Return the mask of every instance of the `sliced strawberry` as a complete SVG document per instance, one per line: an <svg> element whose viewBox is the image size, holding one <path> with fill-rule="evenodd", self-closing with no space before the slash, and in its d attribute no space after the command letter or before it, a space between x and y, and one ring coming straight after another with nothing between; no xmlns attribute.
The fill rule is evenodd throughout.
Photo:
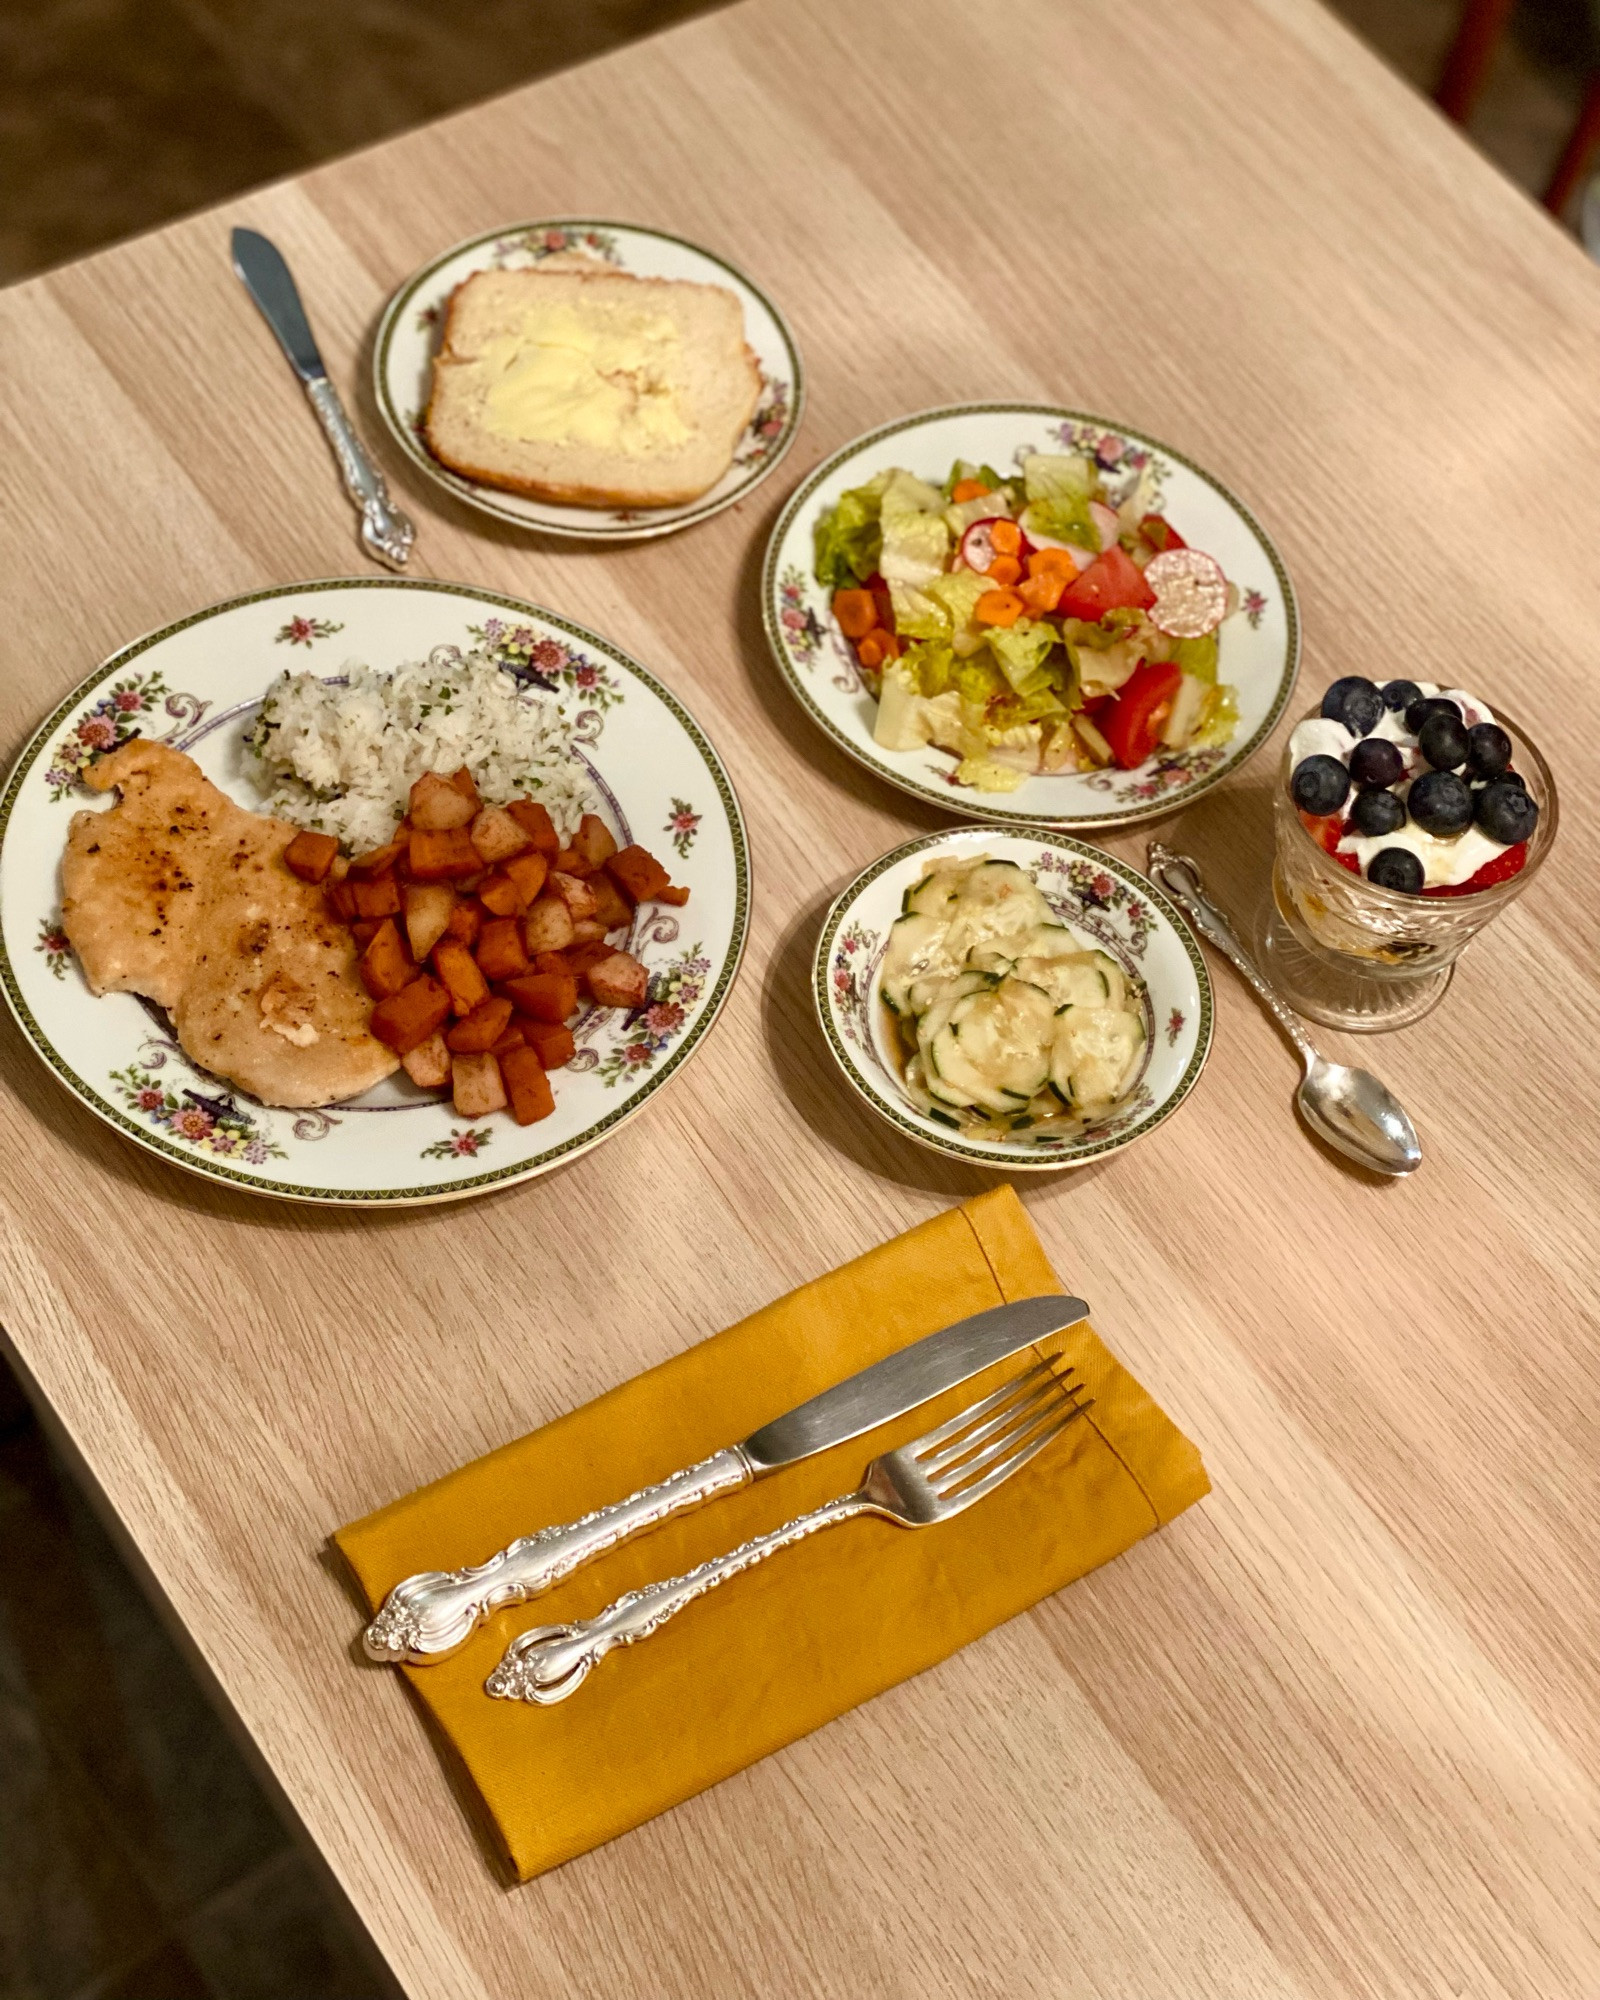
<svg viewBox="0 0 1600 2000"><path fill-rule="evenodd" d="M1319 817L1300 811L1299 816L1307 831L1321 848L1350 872L1360 875L1360 863L1355 854L1338 852L1338 845L1348 829L1344 815L1338 812Z"/></svg>
<svg viewBox="0 0 1600 2000"><path fill-rule="evenodd" d="M1485 864L1463 883L1438 885L1425 888L1422 893L1431 897L1455 897L1475 892L1512 878L1523 869L1527 856L1527 841L1507 847L1500 854Z"/></svg>

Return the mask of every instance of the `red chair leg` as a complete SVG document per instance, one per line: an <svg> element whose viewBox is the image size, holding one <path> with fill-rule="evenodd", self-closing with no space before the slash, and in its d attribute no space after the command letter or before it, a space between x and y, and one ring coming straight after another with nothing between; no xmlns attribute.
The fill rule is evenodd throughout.
<svg viewBox="0 0 1600 2000"><path fill-rule="evenodd" d="M1498 42L1511 12L1513 0L1466 0L1458 30L1447 55L1434 96L1444 113L1458 123L1465 123L1481 91Z"/></svg>
<svg viewBox="0 0 1600 2000"><path fill-rule="evenodd" d="M1543 196L1544 205L1553 213L1560 215L1583 176L1600 141L1600 76L1590 82L1577 122Z"/></svg>

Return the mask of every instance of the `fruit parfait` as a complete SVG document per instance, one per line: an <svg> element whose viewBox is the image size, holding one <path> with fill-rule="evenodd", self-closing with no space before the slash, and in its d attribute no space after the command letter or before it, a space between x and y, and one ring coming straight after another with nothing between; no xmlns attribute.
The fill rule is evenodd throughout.
<svg viewBox="0 0 1600 2000"><path fill-rule="evenodd" d="M1542 757L1516 726L1470 691L1404 679L1380 684L1349 675L1330 685L1317 712L1302 719L1290 736L1277 803L1276 931L1267 940L1292 996L1311 1017L1351 1029L1397 1026L1420 1017L1440 998L1456 958L1477 931L1527 884L1553 839L1557 812L1553 781Z"/></svg>

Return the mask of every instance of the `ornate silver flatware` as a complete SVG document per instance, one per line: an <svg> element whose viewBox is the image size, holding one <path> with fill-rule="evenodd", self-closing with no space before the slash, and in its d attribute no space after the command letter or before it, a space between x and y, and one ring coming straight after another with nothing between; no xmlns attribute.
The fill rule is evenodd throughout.
<svg viewBox="0 0 1600 2000"><path fill-rule="evenodd" d="M594 1618L533 1630L516 1639L485 1685L490 1696L548 1705L568 1698L609 1651L649 1637L687 1605L748 1568L828 1527L870 1513L907 1527L921 1527L953 1517L988 1494L1025 1465L1093 1405L1068 1371L1043 1361L928 1434L870 1462L860 1488L679 1576L627 1593Z"/></svg>
<svg viewBox="0 0 1600 2000"><path fill-rule="evenodd" d="M569 1525L547 1527L520 1539L478 1565L449 1572L419 1572L394 1586L362 1638L372 1660L425 1666L454 1652L493 1611L531 1598L619 1543L717 1495L856 1437L921 1405L1009 1356L1088 1317L1089 1307L1076 1297L1051 1295L1003 1304L953 1324L872 1365L755 1431L749 1438Z"/></svg>
<svg viewBox="0 0 1600 2000"><path fill-rule="evenodd" d="M271 329L299 379L333 449L346 488L361 514L361 543L376 560L395 570L405 567L415 538L414 524L390 500L384 477L356 432L328 375L308 322L296 284L281 253L270 240L250 229L234 228L231 239L233 267Z"/></svg>

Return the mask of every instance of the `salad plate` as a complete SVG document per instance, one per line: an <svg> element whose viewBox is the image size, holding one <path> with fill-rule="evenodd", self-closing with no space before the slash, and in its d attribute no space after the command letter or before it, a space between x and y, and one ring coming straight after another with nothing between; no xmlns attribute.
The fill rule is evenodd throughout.
<svg viewBox="0 0 1600 2000"><path fill-rule="evenodd" d="M447 1200L535 1176L601 1143L677 1074L703 1041L731 990L745 942L750 902L750 855L741 811L722 762L688 711L641 665L597 634L513 597L450 583L368 577L281 585L215 605L125 645L61 701L21 754L0 796L0 984L27 1041L67 1089L99 1117L147 1151L210 1180L295 1201L387 1206ZM130 993L91 994L60 923L61 859L73 815L100 801L81 782L94 757L140 734L184 752L237 804L260 811L267 788L245 741L270 685L287 667L337 682L353 662L387 670L443 647L480 653L559 705L569 745L619 843L638 842L671 854L673 876L691 892L684 908L640 905L626 945L650 974L646 1002L629 1012L597 1008L576 1024L577 1055L554 1075L556 1110L527 1127L500 1116L475 1124L398 1073L358 1098L314 1110L271 1109L195 1065L178 1045L165 1014Z"/></svg>
<svg viewBox="0 0 1600 2000"><path fill-rule="evenodd" d="M767 478L789 450L797 431L804 403L804 380L798 348L781 312L750 278L714 253L659 230L609 221L563 218L506 225L453 246L419 270L398 289L382 316L375 341L374 388L378 409L400 449L423 474L470 506L519 527L548 536L621 543L651 539L690 526L731 506ZM424 440L421 423L432 384L432 366L451 293L469 276L482 270L535 268L559 257L561 269L582 258L634 277L682 280L719 286L734 293L743 307L746 342L756 358L762 381L760 400L727 472L709 491L682 505L649 509L576 507L532 499L458 475L435 459Z"/></svg>
<svg viewBox="0 0 1600 2000"><path fill-rule="evenodd" d="M1194 1089L1209 1054L1213 1025L1213 990L1198 943L1177 907L1145 877L1116 857L1063 835L990 824L919 837L884 855L843 890L825 918L814 959L813 995L824 1038L847 1081L872 1110L902 1133L938 1153L1007 1171L1044 1171L1080 1165L1124 1149L1165 1122ZM1023 1121L1011 1131L975 1132L908 1086L900 1029L882 991L891 929L905 913L931 862L1007 862L1021 869L1076 947L1113 960L1142 1029L1141 1046L1115 1104L1077 1126Z"/></svg>
<svg viewBox="0 0 1600 2000"><path fill-rule="evenodd" d="M1289 701L1299 665L1299 622L1294 592L1278 551L1245 505L1185 455L1140 432L1085 413L1039 404L988 403L932 410L885 425L842 448L809 475L788 502L768 542L762 585L764 625L777 666L802 707L846 753L900 789L962 816L1090 833L1166 816L1244 764L1266 739ZM1001 530L1022 560L999 561L992 601L952 601L996 554L984 508L1008 517ZM1078 474L1087 519L1079 534L1046 505L1045 473ZM1166 674L1181 691L1118 737L1113 721L1145 681ZM840 623L844 583L872 618L892 628L850 638ZM1055 563L1078 590L1039 609L1039 566ZM1178 616L1142 577L1177 571ZM871 518L890 479L900 511L891 527ZM1098 576L1115 564L1132 591L1094 594ZM933 556L902 525L934 526ZM844 532L855 511L867 520L854 539ZM881 560L896 576L862 575ZM1074 595L1090 600L1065 623ZM1148 616L1125 607L1156 601Z"/></svg>

